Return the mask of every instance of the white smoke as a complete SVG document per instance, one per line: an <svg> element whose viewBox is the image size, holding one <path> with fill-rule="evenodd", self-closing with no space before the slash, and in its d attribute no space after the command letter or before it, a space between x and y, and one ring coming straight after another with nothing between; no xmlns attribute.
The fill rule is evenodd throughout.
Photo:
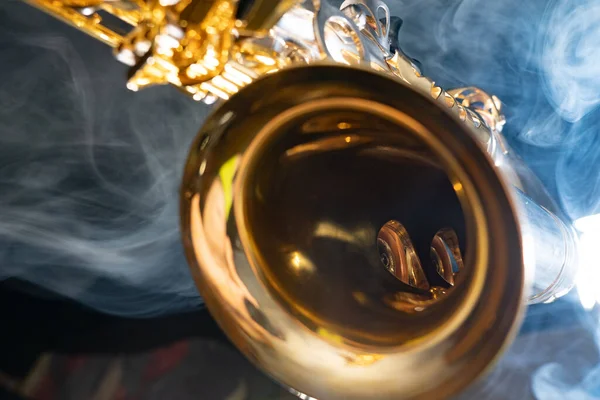
<svg viewBox="0 0 600 400"><path fill-rule="evenodd" d="M393 14L400 15L405 21L400 37L403 50L422 63L425 73L447 88L473 84L499 96L503 100L507 119L505 133L510 143L540 177L581 231L582 272L578 280L578 291L553 304L530 307L520 336L491 375L460 398L503 399L507 398L568 399L600 399L600 358L598 348L600 341L599 309L597 305L600 298L600 218L591 216L600 213L600 64L600 3L596 0L523 1L519 0L403 0L392 3Z"/></svg>
<svg viewBox="0 0 600 400"><path fill-rule="evenodd" d="M109 48L19 2L10 2L0 5L0 193L0 278L20 278L108 313L130 316L149 316L186 310L197 307L201 302L182 254L178 223L178 187L188 147L206 112L206 108L168 87L149 89L141 94L130 93L125 89L126 69L113 59Z"/></svg>

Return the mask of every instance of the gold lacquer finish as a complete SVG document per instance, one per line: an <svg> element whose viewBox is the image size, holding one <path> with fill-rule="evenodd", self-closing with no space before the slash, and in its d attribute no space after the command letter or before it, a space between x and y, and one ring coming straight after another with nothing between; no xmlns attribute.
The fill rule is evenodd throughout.
<svg viewBox="0 0 600 400"><path fill-rule="evenodd" d="M228 58L232 42L232 29L234 24L235 4L234 0L218 0L204 1L182 0L173 5L162 6L160 0L152 0L156 4L151 4L145 8L141 24L136 27L135 35L131 36L128 41L118 51L133 51L140 41L151 39L150 54L143 54L135 66L129 81L129 87L136 90L148 85L170 83L179 86L189 86L205 82L221 73Z"/></svg>
<svg viewBox="0 0 600 400"><path fill-rule="evenodd" d="M113 47L118 60L130 66L127 87L135 91L153 85L170 84L180 87L195 99L211 104L218 99L227 99L258 76L275 70L302 56L293 43L277 42L268 39L262 44L255 45L255 40L260 37L297 1L277 2L258 1L251 9L247 19L243 21L236 19L238 0L24 0L29 3L55 16ZM120 20L129 26L126 30L114 20ZM279 54L282 45L288 49L286 54Z"/></svg>
<svg viewBox="0 0 600 400"><path fill-rule="evenodd" d="M117 60L130 66L126 85L134 91L156 84L172 84L204 104L224 101L205 122L189 153L181 190L181 222L183 243L194 279L217 322L247 357L303 399L443 399L460 391L493 365L516 332L526 304L548 302L569 292L577 269L577 236L542 186L504 141L501 131L505 121L500 100L473 86L445 91L424 75L417 62L405 56L398 44L399 21L381 0L346 0L340 8L324 0L26 0L113 47Z"/></svg>

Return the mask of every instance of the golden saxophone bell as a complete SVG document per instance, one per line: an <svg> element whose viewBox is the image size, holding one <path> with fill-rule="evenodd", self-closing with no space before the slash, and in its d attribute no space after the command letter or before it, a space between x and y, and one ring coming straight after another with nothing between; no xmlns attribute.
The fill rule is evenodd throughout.
<svg viewBox="0 0 600 400"><path fill-rule="evenodd" d="M400 51L394 31L400 23L379 0L347 0L339 10L327 1L219 0L27 0L114 47L117 59L131 66L127 86L133 90L168 82L205 104L222 101L203 126L189 152L181 189L181 236L193 277L214 318L235 344L252 361L303 399L443 399L459 392L488 370L515 336L527 304L553 301L570 290L577 266L577 236L538 181L507 146L501 134L504 119L499 99L473 87L445 91L423 75L419 66ZM123 35L105 26L100 12L112 14L133 28Z"/></svg>
<svg viewBox="0 0 600 400"><path fill-rule="evenodd" d="M317 399L391 399L421 397L443 398L481 374L513 336L521 316L525 285L519 227L509 192L474 138L466 134L461 124L429 98L388 77L362 69L330 65L288 69L259 80L219 107L206 123L191 150L182 185L181 221L185 248L196 282L215 318L242 352L281 382ZM411 250L422 260L418 271L423 276L414 286L385 270L377 244L389 221L399 221L412 238ZM440 227L450 226L463 237L464 264L453 285L442 293L437 269L428 261L431 243ZM428 281L438 288L437 298L429 289Z"/></svg>

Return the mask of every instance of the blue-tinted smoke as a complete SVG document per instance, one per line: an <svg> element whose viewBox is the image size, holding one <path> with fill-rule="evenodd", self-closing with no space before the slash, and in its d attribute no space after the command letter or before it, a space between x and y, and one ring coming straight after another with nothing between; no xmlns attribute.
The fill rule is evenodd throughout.
<svg viewBox="0 0 600 400"><path fill-rule="evenodd" d="M554 0L550 1L488 0L403 0L393 4L394 13L402 16L405 22L401 36L402 46L409 55L420 60L427 74L446 87L477 85L502 98L507 119L505 133L510 143L540 177L568 215L575 220L600 213L600 28L600 3L596 0ZM600 336L598 309L585 310L600 300L600 258L596 249L600 246L600 216L579 223L586 232L582 239L585 271L579 297L576 293L553 304L530 307L520 336L491 375L460 398L496 399L600 399L600 369L598 347Z"/></svg>
<svg viewBox="0 0 600 400"><path fill-rule="evenodd" d="M123 89L124 68L110 58L108 49L14 0L0 6L0 278L14 276L26 279L104 311L116 314L146 316L195 308L200 302L184 261L178 233L177 186L187 147L208 110L166 86L134 94ZM422 63L425 73L447 88L474 84L502 98L507 119L505 132L511 144L541 178L573 220L600 212L600 4L597 0L389 0L391 10L405 21L400 37L403 49ZM600 338L597 310L585 311L575 294L551 305L530 307L520 336L490 377L464 395L469 398L488 399L600 399L600 370L597 344ZM593 244L597 226L590 227L587 241ZM591 257L591 271L600 270L600 265Z"/></svg>
<svg viewBox="0 0 600 400"><path fill-rule="evenodd" d="M126 69L113 59L109 48L20 2L11 1L0 6L0 278L18 277L102 311L125 316L148 316L192 309L201 303L184 259L179 236L178 185L188 147L206 113L206 108L169 87L150 89L139 96L124 89Z"/></svg>

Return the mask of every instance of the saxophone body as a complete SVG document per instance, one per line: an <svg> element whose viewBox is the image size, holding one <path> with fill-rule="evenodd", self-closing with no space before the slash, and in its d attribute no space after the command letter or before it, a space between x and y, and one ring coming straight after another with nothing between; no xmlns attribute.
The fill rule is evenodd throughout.
<svg viewBox="0 0 600 400"><path fill-rule="evenodd" d="M571 290L577 268L577 235L537 179L507 145L501 133L505 122L500 99L475 87L444 90L424 75L418 62L404 54L397 43L401 23L380 0L347 0L339 7L323 0L26 0L112 47L117 60L130 66L126 86L134 92L154 85L172 84L199 102L220 104L204 124L190 150L181 188L181 235L194 280L214 317L238 348L257 365L301 398L334 399L446 398L465 388L490 368L516 334L526 305L553 301Z"/></svg>

